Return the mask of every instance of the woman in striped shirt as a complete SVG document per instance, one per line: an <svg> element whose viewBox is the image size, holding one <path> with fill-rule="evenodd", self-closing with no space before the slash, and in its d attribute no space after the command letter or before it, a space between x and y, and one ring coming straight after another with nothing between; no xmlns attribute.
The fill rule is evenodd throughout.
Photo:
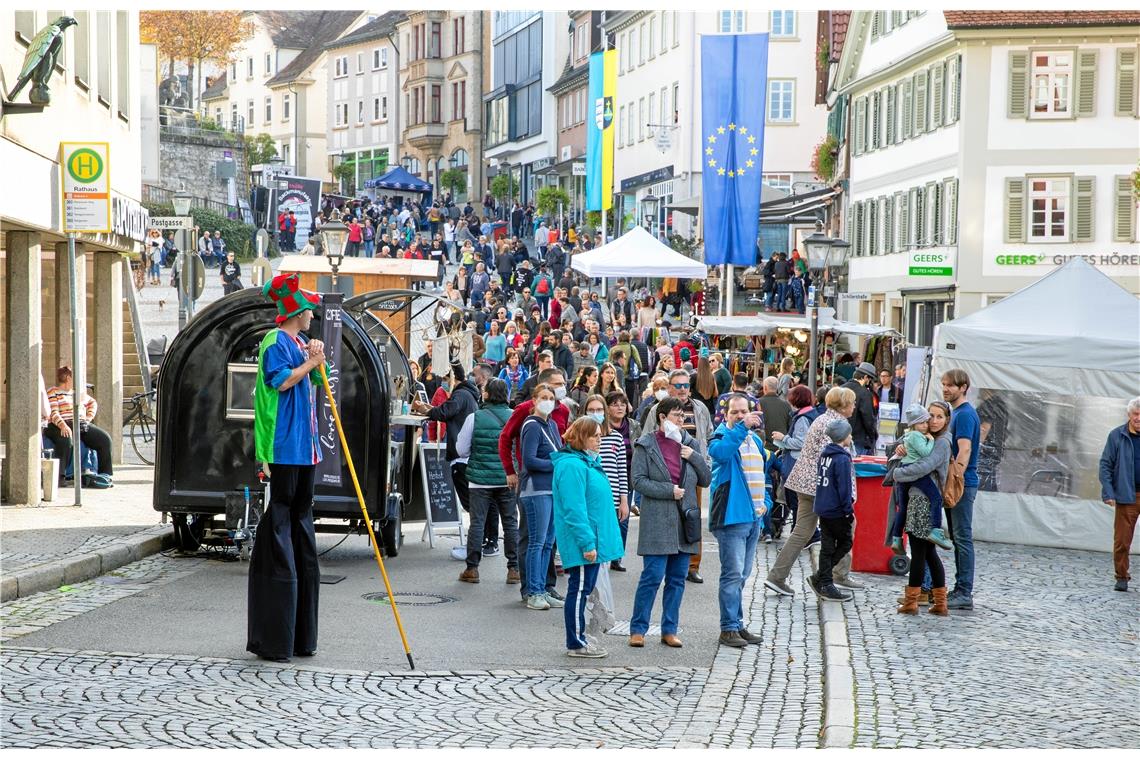
<svg viewBox="0 0 1140 760"><path fill-rule="evenodd" d="M612 428L608 421L606 401L602 395L594 394L587 398L582 416L590 417L601 425L602 431L600 454L602 468L610 482L619 526L626 526L622 529L623 549L625 542L629 511L629 482L625 440L620 431ZM611 564L611 569L622 572L626 570L619 560L614 560Z"/></svg>

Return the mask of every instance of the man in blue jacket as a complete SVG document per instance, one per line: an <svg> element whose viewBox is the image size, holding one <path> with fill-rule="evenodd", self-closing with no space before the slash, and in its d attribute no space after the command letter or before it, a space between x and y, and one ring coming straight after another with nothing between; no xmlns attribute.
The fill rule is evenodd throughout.
<svg viewBox="0 0 1140 760"><path fill-rule="evenodd" d="M1101 499L1115 510L1113 552L1116 591L1128 591L1129 569L1129 553L1137 520L1140 515L1140 397L1135 397L1127 405L1128 423L1112 430L1109 434L1099 464L1099 478L1102 490Z"/></svg>
<svg viewBox="0 0 1140 760"><path fill-rule="evenodd" d="M761 642L761 637L748 631L743 622L742 590L752 568L763 519L772 506L766 475L767 461L763 439L756 431L762 431L761 416L750 408L749 398L742 394L733 394L728 398L725 419L709 439L708 450L713 463L709 520L709 528L717 538L721 568L719 587L720 627L720 644L738 647Z"/></svg>
<svg viewBox="0 0 1140 760"><path fill-rule="evenodd" d="M821 540L817 574L809 577L809 584L822 599L833 601L847 601L853 597L839 590L833 583L833 569L835 561L848 553L852 546L855 491L855 484L851 454L848 448L852 442L852 427L845 419L830 421L825 431L830 441L821 452L817 466L818 481L813 510L819 517Z"/></svg>

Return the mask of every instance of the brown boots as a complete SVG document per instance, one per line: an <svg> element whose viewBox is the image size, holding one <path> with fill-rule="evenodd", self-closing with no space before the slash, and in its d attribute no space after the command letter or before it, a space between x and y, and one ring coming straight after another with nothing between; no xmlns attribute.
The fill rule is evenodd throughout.
<svg viewBox="0 0 1140 760"><path fill-rule="evenodd" d="M916 586L906 586L902 604L897 608L897 612L901 614L916 615L918 612L918 599L921 588Z"/></svg>
<svg viewBox="0 0 1140 760"><path fill-rule="evenodd" d="M934 588L931 591L931 604L928 611L932 614L943 616L948 616L947 595L947 589L944 587Z"/></svg>

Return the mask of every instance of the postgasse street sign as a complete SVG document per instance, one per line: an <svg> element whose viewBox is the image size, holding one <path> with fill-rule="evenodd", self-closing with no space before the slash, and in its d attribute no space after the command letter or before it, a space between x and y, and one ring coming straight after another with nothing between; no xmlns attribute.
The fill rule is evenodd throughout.
<svg viewBox="0 0 1140 760"><path fill-rule="evenodd" d="M61 214L62 230L67 233L112 233L111 195L109 177L109 142L60 142L60 184L62 196Z"/></svg>
<svg viewBox="0 0 1140 760"><path fill-rule="evenodd" d="M150 226L156 229L163 230L189 230L193 229L193 217L187 216L155 217L153 215L150 219Z"/></svg>

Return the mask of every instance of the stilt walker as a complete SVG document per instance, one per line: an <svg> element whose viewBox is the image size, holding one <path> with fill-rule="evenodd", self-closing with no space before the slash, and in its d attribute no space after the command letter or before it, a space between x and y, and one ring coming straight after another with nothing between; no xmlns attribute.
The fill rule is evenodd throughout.
<svg viewBox="0 0 1140 760"><path fill-rule="evenodd" d="M318 436L315 386L321 382L321 369L325 363L323 342L304 338L320 300L319 295L301 290L297 274L275 276L262 291L278 305L277 328L270 331L260 343L256 386L254 436L257 461L266 464L271 479L270 498L258 527L249 571L247 650L266 660L286 661L292 656L312 656L317 649L319 574L312 509L316 466L322 457Z"/></svg>

